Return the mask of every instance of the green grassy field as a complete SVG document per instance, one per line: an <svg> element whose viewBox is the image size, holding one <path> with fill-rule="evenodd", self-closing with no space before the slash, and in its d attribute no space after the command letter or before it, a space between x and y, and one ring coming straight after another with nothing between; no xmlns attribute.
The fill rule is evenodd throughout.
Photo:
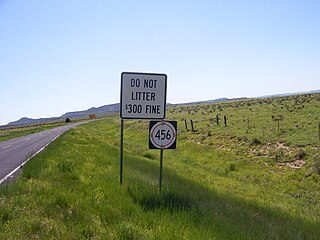
<svg viewBox="0 0 320 240"><path fill-rule="evenodd" d="M158 191L159 163L159 150L148 150L148 121L125 121L124 142L124 184L119 186L119 143L120 121L118 117L113 117L83 125L66 133L28 163L23 170L21 176L13 183L0 187L0 239L219 239L320 239L320 167L318 126L320 119L320 93L270 99L259 99L189 106L181 106L168 109L167 120L178 120L178 139L177 150L164 150L163 191ZM209 120L218 114L228 118L227 128L222 124L218 125ZM283 116L279 132L277 124L271 117ZM190 130L190 119L201 122L195 123L195 133ZM188 130L183 124L187 118Z"/></svg>

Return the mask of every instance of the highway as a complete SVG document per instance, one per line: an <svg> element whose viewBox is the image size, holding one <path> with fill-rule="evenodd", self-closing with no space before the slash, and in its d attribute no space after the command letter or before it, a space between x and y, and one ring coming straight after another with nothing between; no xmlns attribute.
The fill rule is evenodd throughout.
<svg viewBox="0 0 320 240"><path fill-rule="evenodd" d="M76 123L67 125L43 131L25 136L5 141L0 143L0 184L5 181L9 178L18 170L33 156L42 150L55 139L65 132L72 128L74 128L81 124L88 123L86 122L80 122Z"/></svg>

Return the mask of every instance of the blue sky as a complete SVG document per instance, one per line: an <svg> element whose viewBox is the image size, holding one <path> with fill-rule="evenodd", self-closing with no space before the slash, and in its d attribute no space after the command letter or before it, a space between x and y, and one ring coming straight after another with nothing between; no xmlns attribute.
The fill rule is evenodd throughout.
<svg viewBox="0 0 320 240"><path fill-rule="evenodd" d="M82 110L120 101L120 74L124 71L166 73L168 77L167 102L178 103L226 97L255 96L320 89L320 1L303 0L247 1L186 1L122 1L22 0L0 0L0 125L24 117L34 118L59 116L69 111Z"/></svg>

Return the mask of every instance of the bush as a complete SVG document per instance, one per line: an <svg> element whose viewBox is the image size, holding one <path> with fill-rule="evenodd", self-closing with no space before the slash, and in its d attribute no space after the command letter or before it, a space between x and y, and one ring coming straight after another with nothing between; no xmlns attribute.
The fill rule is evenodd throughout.
<svg viewBox="0 0 320 240"><path fill-rule="evenodd" d="M305 152L303 149L299 149L298 153L295 155L296 160L304 160L307 156L306 150Z"/></svg>
<svg viewBox="0 0 320 240"><path fill-rule="evenodd" d="M71 121L70 118L66 118L65 122L68 123L72 122Z"/></svg>
<svg viewBox="0 0 320 240"><path fill-rule="evenodd" d="M259 138L255 137L250 144L251 146L260 145L262 144L262 142Z"/></svg>
<svg viewBox="0 0 320 240"><path fill-rule="evenodd" d="M280 149L278 149L275 153L275 157L274 158L276 162L280 162L281 161L285 158L285 154L284 150Z"/></svg>

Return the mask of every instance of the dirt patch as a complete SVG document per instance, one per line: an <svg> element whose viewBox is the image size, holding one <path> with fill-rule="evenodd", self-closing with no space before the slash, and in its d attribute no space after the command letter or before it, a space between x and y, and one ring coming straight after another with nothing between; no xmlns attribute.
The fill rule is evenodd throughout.
<svg viewBox="0 0 320 240"><path fill-rule="evenodd" d="M292 154L294 148L290 148L290 147L284 145L283 143L277 142L275 145L275 149L277 150L281 150L279 149L283 150L288 154Z"/></svg>
<svg viewBox="0 0 320 240"><path fill-rule="evenodd" d="M303 160L296 160L296 161L288 163L282 163L278 165L288 167L294 169L299 169L301 168L305 165L305 161Z"/></svg>
<svg viewBox="0 0 320 240"><path fill-rule="evenodd" d="M258 148L252 148L250 151L250 153L256 156L266 156L264 157L270 156L276 151L284 151L282 152L286 155L292 154L294 152L295 148L292 148L283 144L283 143L278 142L275 144L268 143L264 145L263 145Z"/></svg>
<svg viewBox="0 0 320 240"><path fill-rule="evenodd" d="M231 151L232 149L231 148L226 146L222 144L217 144L217 147L226 151Z"/></svg>

